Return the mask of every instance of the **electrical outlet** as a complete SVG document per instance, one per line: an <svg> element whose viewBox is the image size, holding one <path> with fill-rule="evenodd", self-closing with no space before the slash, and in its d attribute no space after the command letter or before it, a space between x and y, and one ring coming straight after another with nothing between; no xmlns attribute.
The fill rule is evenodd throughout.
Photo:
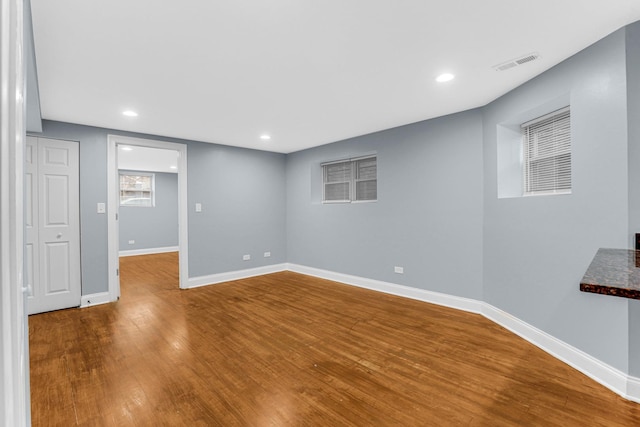
<svg viewBox="0 0 640 427"><path fill-rule="evenodd" d="M271 256L271 252L264 252L264 257L267 258Z"/></svg>
<svg viewBox="0 0 640 427"><path fill-rule="evenodd" d="M395 266L394 268L394 272L398 274L403 274L404 272L404 271L403 267Z"/></svg>
<svg viewBox="0 0 640 427"><path fill-rule="evenodd" d="M130 240L129 239L128 244L131 245L135 244L135 240Z"/></svg>
<svg viewBox="0 0 640 427"><path fill-rule="evenodd" d="M246 261L251 259L251 256L248 254L244 255L243 256L243 260Z"/></svg>

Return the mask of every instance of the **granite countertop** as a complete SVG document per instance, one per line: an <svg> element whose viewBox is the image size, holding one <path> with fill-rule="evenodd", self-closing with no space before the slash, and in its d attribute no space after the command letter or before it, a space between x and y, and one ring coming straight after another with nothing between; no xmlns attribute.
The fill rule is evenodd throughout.
<svg viewBox="0 0 640 427"><path fill-rule="evenodd" d="M585 274L580 284L580 290L584 292L589 292L635 299L640 299L640 251L624 249L614 249L600 248L596 254Z"/></svg>

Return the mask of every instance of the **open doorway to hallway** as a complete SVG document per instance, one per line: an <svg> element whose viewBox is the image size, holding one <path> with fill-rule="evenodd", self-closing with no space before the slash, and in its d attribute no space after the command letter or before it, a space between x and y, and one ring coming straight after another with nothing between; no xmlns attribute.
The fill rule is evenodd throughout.
<svg viewBox="0 0 640 427"><path fill-rule="evenodd" d="M126 282L125 275L129 275L141 269L147 279L141 285L154 282L153 271L145 271L144 267L149 259L156 260L155 265L161 265L161 270L168 269L178 271L179 252L178 193L178 151L165 149L118 144L119 216L118 220L119 236L119 273L121 285ZM174 286L178 285L177 274ZM125 289L120 291L126 295Z"/></svg>
<svg viewBox="0 0 640 427"><path fill-rule="evenodd" d="M186 145L127 137L109 135L109 220L109 291L111 299L115 300L120 297L120 256L139 256L152 254L178 252L178 279L179 287L185 287L188 278L187 211L186 199L187 195Z"/></svg>

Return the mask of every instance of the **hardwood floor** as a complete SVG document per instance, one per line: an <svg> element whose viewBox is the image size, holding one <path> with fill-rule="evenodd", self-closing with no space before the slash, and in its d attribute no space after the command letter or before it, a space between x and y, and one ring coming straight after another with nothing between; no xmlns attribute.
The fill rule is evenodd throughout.
<svg viewBox="0 0 640 427"><path fill-rule="evenodd" d="M426 426L434 425L511 426L640 426L640 405L625 400L566 365L481 316L292 273L285 272L189 290L177 289L177 253L121 258L122 296L120 302L83 309L68 309L29 317L33 425L148 426L156 425L217 426Z"/></svg>

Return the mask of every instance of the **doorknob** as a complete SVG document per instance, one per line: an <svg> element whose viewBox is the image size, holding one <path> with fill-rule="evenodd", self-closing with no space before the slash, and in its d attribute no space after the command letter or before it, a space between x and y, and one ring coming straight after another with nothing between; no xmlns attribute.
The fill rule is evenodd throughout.
<svg viewBox="0 0 640 427"><path fill-rule="evenodd" d="M56 237L59 239L62 237L62 233L58 233Z"/></svg>

